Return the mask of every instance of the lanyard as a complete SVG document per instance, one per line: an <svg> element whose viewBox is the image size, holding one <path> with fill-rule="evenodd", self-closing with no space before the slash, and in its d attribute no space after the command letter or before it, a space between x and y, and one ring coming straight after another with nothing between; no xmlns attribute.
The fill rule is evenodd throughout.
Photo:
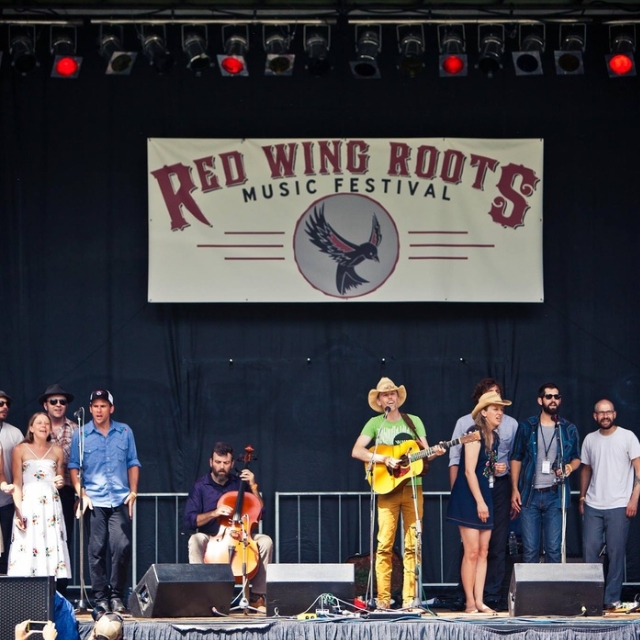
<svg viewBox="0 0 640 640"><path fill-rule="evenodd" d="M556 434L555 429L553 435L548 446L547 447L546 441L544 435L544 430L542 426L543 425L539 425L539 428L541 436L543 441L543 445L545 453L545 460L549 459L548 458L549 451L554 440L556 436Z"/></svg>

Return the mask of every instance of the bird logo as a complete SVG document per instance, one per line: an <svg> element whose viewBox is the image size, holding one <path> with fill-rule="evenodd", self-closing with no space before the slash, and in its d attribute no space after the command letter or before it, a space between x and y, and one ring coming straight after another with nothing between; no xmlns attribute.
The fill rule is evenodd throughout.
<svg viewBox="0 0 640 640"><path fill-rule="evenodd" d="M355 268L366 260L372 260L379 263L378 251L382 238L380 224L376 215L372 213L372 225L369 239L361 244L357 244L343 237L327 222L324 212L324 203L318 207L314 206L313 212L306 221L305 230L311 243L315 245L319 250L337 262L336 285L339 294L344 295L352 289L355 289L368 282L356 272Z"/></svg>

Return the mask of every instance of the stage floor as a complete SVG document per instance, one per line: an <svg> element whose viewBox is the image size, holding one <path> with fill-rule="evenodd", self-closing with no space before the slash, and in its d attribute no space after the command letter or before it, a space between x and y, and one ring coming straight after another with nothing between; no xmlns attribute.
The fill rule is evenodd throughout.
<svg viewBox="0 0 640 640"><path fill-rule="evenodd" d="M518 639L587 640L603 639L612 640L640 640L640 613L606 613L601 617L584 617L568 618L547 616L512 618L507 613L488 614L467 614L445 610L434 610L421 613L388 615L388 619L377 619L355 614L331 615L301 620L296 617L270 617L254 614L235 613L227 617L203 618L143 619L125 618L124 640L205 640L211 636L223 636L228 640L389 640L475 640L479 639L496 640L508 635ZM91 640L92 619L87 615L78 617L81 640Z"/></svg>

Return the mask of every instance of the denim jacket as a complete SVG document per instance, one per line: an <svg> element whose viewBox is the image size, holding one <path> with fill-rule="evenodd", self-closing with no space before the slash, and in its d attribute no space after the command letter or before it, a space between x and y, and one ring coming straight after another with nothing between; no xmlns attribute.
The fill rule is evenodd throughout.
<svg viewBox="0 0 640 640"><path fill-rule="evenodd" d="M539 416L533 416L519 423L511 456L511 460L521 461L522 465L518 482L518 489L520 493L523 506L529 506L533 493L538 446L537 438L539 423ZM559 418L559 426L563 448L563 466L580 457L580 446L578 430L576 426L563 418ZM565 492L565 507L570 505L570 490ZM558 491L558 508L562 506L561 500L562 492Z"/></svg>

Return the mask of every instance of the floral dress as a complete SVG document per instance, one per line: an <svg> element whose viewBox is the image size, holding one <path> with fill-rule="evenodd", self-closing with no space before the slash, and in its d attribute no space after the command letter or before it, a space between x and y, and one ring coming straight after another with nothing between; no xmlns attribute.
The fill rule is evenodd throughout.
<svg viewBox="0 0 640 640"><path fill-rule="evenodd" d="M22 515L26 520L26 531L21 531L14 521L12 539L10 547L7 576L54 576L58 578L70 578L70 562L65 525L59 495L53 481L57 473L57 464L55 460L45 458L50 450L43 457L22 461Z"/></svg>

